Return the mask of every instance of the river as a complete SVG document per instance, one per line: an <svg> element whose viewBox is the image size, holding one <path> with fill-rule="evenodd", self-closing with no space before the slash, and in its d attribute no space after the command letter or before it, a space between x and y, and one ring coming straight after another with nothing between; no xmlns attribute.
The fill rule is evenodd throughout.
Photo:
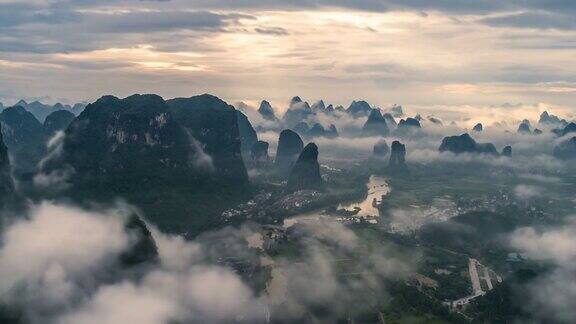
<svg viewBox="0 0 576 324"><path fill-rule="evenodd" d="M316 221L322 218L329 218L344 222L351 222L363 220L373 224L377 224L380 216L377 206L382 202L383 197L387 195L390 191L390 188L385 178L375 175L371 175L367 184L367 197L363 200L359 202L354 202L340 203L337 207L338 211L350 212L350 216L339 216L326 214L319 210L313 211L287 218L283 221L283 226L287 228L299 222L305 222Z"/></svg>

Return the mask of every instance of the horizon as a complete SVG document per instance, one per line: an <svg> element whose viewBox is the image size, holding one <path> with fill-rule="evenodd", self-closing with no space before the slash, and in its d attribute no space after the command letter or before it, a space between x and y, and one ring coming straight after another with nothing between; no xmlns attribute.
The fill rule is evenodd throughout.
<svg viewBox="0 0 576 324"><path fill-rule="evenodd" d="M569 108L539 104L530 105L505 103L499 106L488 106L482 107L466 105L462 106L417 106L407 107L401 104L391 104L387 106L380 106L367 102L374 108L389 113L393 107L397 105L403 108L406 117L421 115L426 118L431 117L439 118L445 122L454 122L465 130L478 123L488 126L498 125L512 130L525 119L537 122L544 112L554 115L567 120L574 120L576 115ZM223 99L227 104L232 106L237 110L244 112L252 122L259 119L257 111L260 104L265 98L260 101L246 101L228 102ZM47 107L53 107L58 103L71 108L76 104L88 105L97 101L69 103L57 102L53 105L41 100L28 101L20 99L15 104L9 105L4 104L4 109L16 106L19 102L23 101L27 104L39 103ZM290 107L289 102L282 103L270 102L273 109L278 117L282 117ZM311 105L321 100L327 105L331 104L335 107L341 106L346 110L353 101L359 101L363 99L352 100L350 103L341 105L321 99L312 101L301 98ZM164 100L193 97L203 95L214 95L209 93L205 93L180 97L168 98L160 96ZM136 93L129 95L158 95L153 93ZM464 107L466 111L459 110Z"/></svg>

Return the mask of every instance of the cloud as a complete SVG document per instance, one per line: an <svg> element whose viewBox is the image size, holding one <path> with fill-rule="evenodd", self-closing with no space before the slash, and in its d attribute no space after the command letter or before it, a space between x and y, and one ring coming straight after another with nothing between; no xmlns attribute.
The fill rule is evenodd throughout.
<svg viewBox="0 0 576 324"><path fill-rule="evenodd" d="M72 300L83 294L74 281L88 274L94 275L114 263L114 258L131 245L131 238L123 231L123 219L118 215L114 217L102 214L83 211L79 209L45 203L32 208L30 218L17 221L3 232L3 243L0 249L0 295L5 302L24 303L33 317L44 312L48 312L67 307Z"/></svg>
<svg viewBox="0 0 576 324"><path fill-rule="evenodd" d="M268 28L255 28L255 31L261 34L271 35L276 36L281 36L288 35L289 33L286 29L279 27L270 27Z"/></svg>
<svg viewBox="0 0 576 324"><path fill-rule="evenodd" d="M544 183L559 183L563 180L562 179L558 177L539 175L541 174L531 174L525 173L527 174L520 174L519 177L525 179L539 182Z"/></svg>
<svg viewBox="0 0 576 324"><path fill-rule="evenodd" d="M404 209L394 208L389 211L390 221L389 225L391 230L396 233L412 233L416 231L424 225L433 222L445 222L451 218L458 215L458 209L456 205L452 200L440 198L435 198L428 206L412 206Z"/></svg>
<svg viewBox="0 0 576 324"><path fill-rule="evenodd" d="M370 289L379 294L385 294L384 278L404 278L412 266L392 256L386 249L367 250L360 246L355 233L338 222L326 221L294 225L292 239L303 247L302 256L299 262L266 256L261 248L248 245L249 238L263 233L258 225L250 224L204 233L193 241L187 241L180 237L163 234L153 227L152 234L158 248L159 262L144 264L132 269L118 262L120 256L131 248L135 237L125 230L125 221L132 210L129 206L119 205L98 211L88 211L69 206L45 202L30 209L27 218L16 221L5 229L0 247L0 301L3 305L20 312L26 321L32 323L56 322L61 323L116 323L120 322L161 323L173 321L191 323L211 323L241 320L245 322L265 322L270 313L277 320L300 319L314 307L321 305L331 313L326 315L331 318L342 317L341 310ZM245 271L235 272L233 264L267 268L272 262L273 275L267 292L256 290L245 282ZM363 254L353 266L358 273L352 281L341 281L336 261L359 254ZM224 260L234 260L229 266Z"/></svg>
<svg viewBox="0 0 576 324"><path fill-rule="evenodd" d="M65 137L65 133L62 131L58 131L47 141L47 153L38 164L38 168L39 172L35 174L33 180L34 186L43 191L47 190L55 192L67 189L71 184L68 182L75 172L73 168L67 165L57 169L46 172L45 168L50 162L60 157L63 152L63 145Z"/></svg>
<svg viewBox="0 0 576 324"><path fill-rule="evenodd" d="M573 247L576 245L576 222L572 219L560 227L537 230L533 228L522 228L513 233L510 240L512 246L524 252L532 259L553 263L553 269L538 277L530 283L528 299L526 307L536 318L561 323L571 323L576 315L573 305L574 298L576 298L576 285L573 280L576 269L576 253Z"/></svg>
<svg viewBox="0 0 576 324"><path fill-rule="evenodd" d="M213 172L216 170L211 156L205 152L201 142L194 138L189 130L185 128L186 133L190 142L191 147L194 149L191 155L191 161L194 166L199 169L209 172Z"/></svg>
<svg viewBox="0 0 576 324"><path fill-rule="evenodd" d="M515 187L513 191L514 195L521 200L527 200L540 196L543 189L537 186L521 184Z"/></svg>
<svg viewBox="0 0 576 324"><path fill-rule="evenodd" d="M241 281L238 276L229 270L219 267L194 267L187 273L176 273L159 270L151 272L138 284L131 282L125 282L100 288L89 302L73 312L62 317L58 320L64 323L94 324L99 323L164 323L172 321L181 321L198 323L207 322L213 323L233 320L242 314L247 314L246 320L250 320L250 316L257 314L252 308L257 306L250 303L254 301L250 288Z"/></svg>
<svg viewBox="0 0 576 324"><path fill-rule="evenodd" d="M260 101L287 101L293 93L346 104L353 98L362 98L381 106L396 102L408 105L467 105L487 110L486 106L511 100L532 103L544 102L569 107L573 100L571 82L574 74L570 52L573 29L553 30L504 26L500 28L489 27L483 20L525 13L564 17L573 12L573 5L564 2L551 4L540 1L479 1L463 4L457 1L404 1L386 0L352 1L297 0L291 1L185 1L181 0L163 1L25 1L4 1L0 16L0 73L9 76L4 87L11 90L7 100L16 101L21 97L39 97L68 98L73 101L91 100L110 93L123 96L138 92L159 93L165 97L190 96L190 91L215 93L227 100ZM47 94L46 81L53 85ZM143 47L149 48L144 52L133 51ZM545 61L539 59L545 55L552 59Z"/></svg>
<svg viewBox="0 0 576 324"><path fill-rule="evenodd" d="M235 14L225 15L204 11L199 11L195 12L183 11L139 12L137 11L124 14L109 14L88 16L94 22L90 23L95 27L91 32L124 33L144 33L170 31L181 29L186 30L216 30L224 28L231 22L236 21L241 18L246 19L254 19L248 15L241 15Z"/></svg>
<svg viewBox="0 0 576 324"><path fill-rule="evenodd" d="M148 265L141 280L129 272L124 275L117 259L133 245L135 237L125 230L125 222L130 211L129 206L120 206L100 212L89 212L73 207L45 202L29 210L30 218L16 221L5 230L0 251L0 301L22 312L27 320L33 323L52 321L67 323L114 323L123 322L158 323L176 320L199 322L218 322L232 319L243 314L247 318L262 314L254 309L256 300L250 288L232 271L220 266L203 264L204 260L187 257L198 252L194 243L188 243L179 238L166 236L155 231L161 261L159 265Z"/></svg>
<svg viewBox="0 0 576 324"><path fill-rule="evenodd" d="M370 290L379 297L386 294L386 287L382 278L395 279L403 279L413 270L412 265L392 257L386 248L371 249L358 243L359 238L349 229L343 225L332 220L320 218L296 223L291 230L294 236L299 237L303 251L303 259L299 262L290 262L290 260L275 260L275 266L272 271L272 280L269 284L270 300L271 304L278 306L272 309L283 317L295 321L306 312L321 307L325 312L324 318L334 321L350 311L350 305L354 305L354 312L361 312L363 307L370 307L366 305L360 305L356 302ZM355 260L351 275L355 276L353 280L341 280L346 274L340 273L337 266L338 260L349 261ZM362 257L356 260L351 256L357 253L361 253Z"/></svg>
<svg viewBox="0 0 576 324"><path fill-rule="evenodd" d="M552 13L548 12L524 12L520 13L516 13L502 16L490 17L482 19L481 22L488 25L496 27L513 27L522 28L545 29L549 29L572 30L576 29L576 23L573 18L573 15L569 13L565 14L557 12Z"/></svg>
<svg viewBox="0 0 576 324"><path fill-rule="evenodd" d="M389 136L384 139L389 143L398 139L407 146L407 162L423 164L434 163L481 163L497 167L509 168L526 174L526 172L553 173L569 168L568 164L553 157L552 152L555 145L565 139L558 138L545 127L543 134L536 136L516 133L516 129L521 120L513 118L518 110L518 117L526 116L536 124L539 114L545 107L520 104L510 107L492 108L482 111L482 108L462 107L462 109L444 107L434 111L443 118L445 125L439 125L423 120L421 133L417 136L401 138ZM336 138L302 138L308 142L315 142L319 147L321 162L346 162L363 160L371 157L374 144L382 137L360 137L361 130L366 118L353 119L346 114L333 116L318 113L313 120L325 125L335 124L340 136ZM511 145L514 153L511 158L472 154L454 154L450 152L439 152L438 149L445 136L458 135L463 133L470 133L478 143L493 143L499 152L506 146ZM278 138L277 131L259 132L259 139L270 142L270 153L274 153ZM261 117L251 108L246 108L246 113L254 126L261 126ZM484 122L484 131L480 133L472 132L471 128L478 122ZM420 111L415 108L406 109L408 117ZM421 112L424 116L431 111L427 109ZM506 109L510 116L506 120ZM454 126L449 123L456 120Z"/></svg>
<svg viewBox="0 0 576 324"><path fill-rule="evenodd" d="M144 287L137 286L132 283L127 282L121 284L102 288L85 307L73 313L60 318L61 323L76 323L80 324L99 323L148 323L152 324L169 322L171 320L176 320L175 315L180 311L172 300L164 298L156 292Z"/></svg>

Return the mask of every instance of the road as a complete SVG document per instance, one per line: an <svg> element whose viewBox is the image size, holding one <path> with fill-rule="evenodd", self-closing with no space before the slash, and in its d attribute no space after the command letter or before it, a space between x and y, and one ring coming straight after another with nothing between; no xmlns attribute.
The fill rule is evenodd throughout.
<svg viewBox="0 0 576 324"><path fill-rule="evenodd" d="M475 259L471 258L469 260L469 272L473 290L473 294L476 295L481 294L484 292L482 291L476 264L479 262Z"/></svg>

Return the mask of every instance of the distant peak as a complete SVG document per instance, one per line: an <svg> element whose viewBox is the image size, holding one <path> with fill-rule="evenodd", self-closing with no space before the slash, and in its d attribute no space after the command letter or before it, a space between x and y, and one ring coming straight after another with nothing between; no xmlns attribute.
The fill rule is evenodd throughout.
<svg viewBox="0 0 576 324"><path fill-rule="evenodd" d="M291 106L292 104L301 103L302 101L302 100L299 96L294 96L291 100L290 102Z"/></svg>

